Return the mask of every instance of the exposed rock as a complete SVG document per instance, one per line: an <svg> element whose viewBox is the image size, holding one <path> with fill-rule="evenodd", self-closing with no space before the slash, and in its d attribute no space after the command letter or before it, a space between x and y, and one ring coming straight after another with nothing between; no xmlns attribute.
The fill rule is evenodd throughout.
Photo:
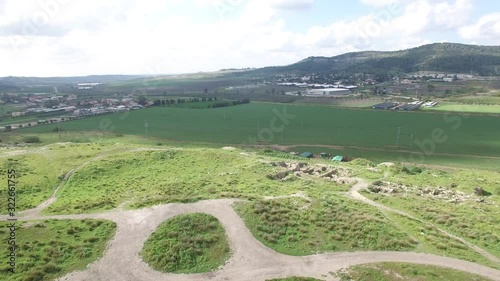
<svg viewBox="0 0 500 281"><path fill-rule="evenodd" d="M322 175L323 178L332 178L336 173L337 175L337 170L332 170Z"/></svg>
<svg viewBox="0 0 500 281"><path fill-rule="evenodd" d="M308 169L304 169L303 172L311 175L312 174L314 173L314 169L312 168L306 168Z"/></svg>
<svg viewBox="0 0 500 281"><path fill-rule="evenodd" d="M275 176L277 179L281 179L279 180L286 178L284 177L288 176L288 172L280 172Z"/></svg>
<svg viewBox="0 0 500 281"><path fill-rule="evenodd" d="M296 172L301 171L301 169L299 165L297 164L291 164L291 166L289 168L290 171Z"/></svg>
<svg viewBox="0 0 500 281"><path fill-rule="evenodd" d="M277 166L287 168L288 166L283 160L282 162L278 162L277 165Z"/></svg>
<svg viewBox="0 0 500 281"><path fill-rule="evenodd" d="M484 191L482 187L478 187L474 188L474 190L475 194L479 196L483 196L484 195Z"/></svg>
<svg viewBox="0 0 500 281"><path fill-rule="evenodd" d="M378 166L382 166L389 167L396 165L395 164L391 162L385 162L378 164Z"/></svg>

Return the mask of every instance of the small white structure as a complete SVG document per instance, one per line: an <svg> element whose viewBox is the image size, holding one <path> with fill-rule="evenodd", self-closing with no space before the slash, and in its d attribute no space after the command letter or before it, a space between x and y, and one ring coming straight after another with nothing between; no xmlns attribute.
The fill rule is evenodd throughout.
<svg viewBox="0 0 500 281"><path fill-rule="evenodd" d="M312 89L307 91L306 96L313 96L317 97L326 96L339 96L348 95L351 93L349 89L337 88L330 88L326 89Z"/></svg>

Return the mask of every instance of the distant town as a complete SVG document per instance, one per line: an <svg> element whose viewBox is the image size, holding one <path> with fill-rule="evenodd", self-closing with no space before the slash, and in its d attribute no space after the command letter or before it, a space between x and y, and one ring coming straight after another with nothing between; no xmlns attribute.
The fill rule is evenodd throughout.
<svg viewBox="0 0 500 281"><path fill-rule="evenodd" d="M153 103L146 100L142 101L138 101L132 97L112 98L79 99L77 94L62 95L60 94L36 93L20 95L16 93L6 93L1 95L1 99L3 103L9 103L20 106L24 110L11 112L3 117L7 119L12 116L12 123L0 126L0 130L11 130L24 127L28 127L72 120L117 112L141 109L152 105ZM100 83L80 83L74 87L80 90L90 90L102 84ZM30 116L40 116L41 118L36 121L27 121L23 122L23 117L28 117Z"/></svg>

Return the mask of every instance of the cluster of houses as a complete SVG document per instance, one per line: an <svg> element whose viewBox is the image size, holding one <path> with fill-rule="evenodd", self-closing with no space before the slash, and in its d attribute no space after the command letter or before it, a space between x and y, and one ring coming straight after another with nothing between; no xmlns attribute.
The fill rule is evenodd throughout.
<svg viewBox="0 0 500 281"><path fill-rule="evenodd" d="M333 84L314 84L299 82L281 82L276 85L283 86L293 86L306 89L304 91L287 93L290 95L297 95L308 96L314 97L337 96L342 96L351 94L351 90L357 89L359 86L349 85L342 85L340 81Z"/></svg>
<svg viewBox="0 0 500 281"><path fill-rule="evenodd" d="M78 100L76 95L66 95L66 96L42 94L38 93L27 96L22 100L18 100L17 104L25 105L26 109L22 111L14 112L10 113L13 123L0 128L0 130L9 130L24 127L29 127L37 125L59 122L70 120L123 111L136 110L151 105L150 102L142 105L135 100L129 97L117 99L110 98L100 99ZM42 119L36 121L20 123L14 121L16 117L24 116L35 115ZM43 116L47 116L45 119Z"/></svg>
<svg viewBox="0 0 500 281"><path fill-rule="evenodd" d="M447 74L441 73L423 72L419 72L419 73L408 75L404 78L395 78L397 84L411 84L425 82L451 82L459 80L468 80L476 78L474 75L466 74Z"/></svg>

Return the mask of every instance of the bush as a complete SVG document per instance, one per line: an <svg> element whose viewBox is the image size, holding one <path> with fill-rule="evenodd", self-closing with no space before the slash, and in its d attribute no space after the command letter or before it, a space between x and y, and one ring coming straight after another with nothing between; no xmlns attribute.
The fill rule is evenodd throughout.
<svg viewBox="0 0 500 281"><path fill-rule="evenodd" d="M43 269L45 271L43 272L50 273L56 273L60 271L62 269L56 265L52 263L48 263L50 264L46 264Z"/></svg>
<svg viewBox="0 0 500 281"><path fill-rule="evenodd" d="M379 193L382 189L381 190L380 186L374 185L372 185L368 187L368 190L373 193Z"/></svg>
<svg viewBox="0 0 500 281"><path fill-rule="evenodd" d="M374 163L369 160L361 158L358 158L350 162L353 164L353 165L363 167L375 167Z"/></svg>
<svg viewBox="0 0 500 281"><path fill-rule="evenodd" d="M27 136L22 138L22 141L26 143L40 143L41 141L39 137L37 136Z"/></svg>
<svg viewBox="0 0 500 281"><path fill-rule="evenodd" d="M27 281L42 281L46 278L45 277L44 273L38 270L33 270L35 271L30 271L27 276L24 280Z"/></svg>
<svg viewBox="0 0 500 281"><path fill-rule="evenodd" d="M401 171L409 175L414 175L421 174L423 171L423 169L419 167L413 166L409 167L405 166L404 165Z"/></svg>

